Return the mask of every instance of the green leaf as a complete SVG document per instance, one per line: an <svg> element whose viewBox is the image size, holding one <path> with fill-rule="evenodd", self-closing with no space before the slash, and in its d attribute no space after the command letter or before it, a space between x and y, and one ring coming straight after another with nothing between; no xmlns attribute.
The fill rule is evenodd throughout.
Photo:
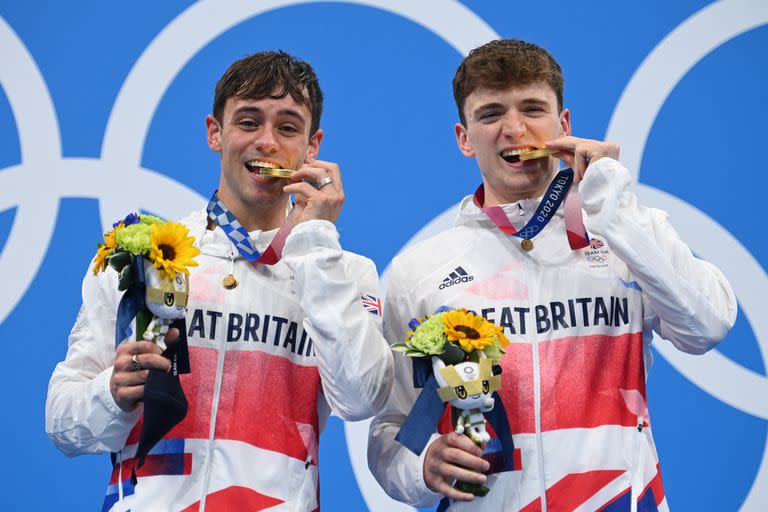
<svg viewBox="0 0 768 512"><path fill-rule="evenodd" d="M399 344L394 344L390 346L391 350L399 352L405 352L411 348L407 345L403 343L397 343Z"/></svg>
<svg viewBox="0 0 768 512"><path fill-rule="evenodd" d="M464 361L466 354L462 348L453 342L446 342L443 347L444 351L440 357L446 364L446 365L457 364Z"/></svg>
<svg viewBox="0 0 768 512"><path fill-rule="evenodd" d="M132 264L132 257L130 253L126 251L119 250L115 250L106 258L109 265L111 267L120 273L126 266Z"/></svg>
<svg viewBox="0 0 768 512"><path fill-rule="evenodd" d="M126 265L121 269L119 276L119 280L118 291L125 291L133 285L134 281L134 273L132 265Z"/></svg>
<svg viewBox="0 0 768 512"><path fill-rule="evenodd" d="M490 345L483 350L487 358L495 361L499 361L503 356L506 352L497 344L495 343Z"/></svg>
<svg viewBox="0 0 768 512"><path fill-rule="evenodd" d="M420 351L410 349L404 352L405 357L406 356L413 357L425 357L428 355Z"/></svg>

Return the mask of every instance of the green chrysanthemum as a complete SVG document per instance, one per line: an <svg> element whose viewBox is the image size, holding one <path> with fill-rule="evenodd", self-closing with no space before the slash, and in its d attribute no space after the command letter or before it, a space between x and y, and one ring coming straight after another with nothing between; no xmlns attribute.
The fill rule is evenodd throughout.
<svg viewBox="0 0 768 512"><path fill-rule="evenodd" d="M134 255L139 255L148 253L152 246L151 239L152 229L149 224L141 223L137 223L123 228L117 231L116 235L118 246L126 250Z"/></svg>
<svg viewBox="0 0 768 512"><path fill-rule="evenodd" d="M166 222L158 217L152 215L144 214L140 214L139 217L141 223L149 225L158 224L163 224Z"/></svg>
<svg viewBox="0 0 768 512"><path fill-rule="evenodd" d="M422 323L421 323L408 341L408 344L412 349L417 350L429 355L433 355L442 354L444 350L444 345L447 340L444 330L444 325L439 315L434 315L429 317Z"/></svg>

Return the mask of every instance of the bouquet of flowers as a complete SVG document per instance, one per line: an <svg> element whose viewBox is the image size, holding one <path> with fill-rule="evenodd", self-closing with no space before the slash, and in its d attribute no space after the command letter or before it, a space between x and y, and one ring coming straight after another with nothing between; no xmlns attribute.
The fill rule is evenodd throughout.
<svg viewBox="0 0 768 512"><path fill-rule="evenodd" d="M505 353L503 348L510 342L503 333L503 328L495 325L473 312L462 308L454 310L439 310L434 314L412 319L409 325L410 330L404 343L393 344L392 349L414 358L431 357L432 371L438 385L437 393L441 401L452 404L452 424L456 433L466 435L479 446L490 441L490 436L486 430L486 420L484 414L491 411L496 403L491 394L501 387L501 376L493 374L492 367ZM481 485L457 482L455 488L479 496L486 495L490 489Z"/></svg>
<svg viewBox="0 0 768 512"><path fill-rule="evenodd" d="M172 320L183 318L186 313L189 268L198 264L192 259L200 253L199 249L193 246L194 238L188 235L188 228L181 224L164 220L151 215L139 215L132 213L113 225L113 229L104 234L104 242L99 244L93 267L94 276L110 267L119 273L118 290L123 291L129 290L140 284L145 286L145 307L139 307L136 313L136 339L156 340L159 346L164 349L164 336Z"/></svg>
<svg viewBox="0 0 768 512"><path fill-rule="evenodd" d="M412 319L409 324L409 330L405 342L392 345L391 349L412 357L437 357L447 364L454 364L470 360L479 361L480 355L494 362L498 362L505 353L503 348L510 342L503 333L503 328L492 323L472 311L461 309L439 311L431 315Z"/></svg>
<svg viewBox="0 0 768 512"><path fill-rule="evenodd" d="M132 213L115 223L112 230L104 234L104 242L99 244L93 267L94 276L104 271L109 266L119 274L118 290L125 291L118 305L115 334L116 346L130 335L130 322L136 318L136 340L154 340L163 351L163 356L171 360L171 372L150 369L144 385L142 428L131 474L132 483L137 484L136 470L141 468L148 453L169 431L187 415L188 405L178 374L190 373L186 336L185 317L189 291L188 282L189 268L198 264L193 260L200 252L193 244L195 238L188 236L188 228L181 224L163 220L151 215L138 215ZM164 338L172 322L179 330L179 338L172 347L165 347ZM137 371L141 369L134 356L133 363Z"/></svg>

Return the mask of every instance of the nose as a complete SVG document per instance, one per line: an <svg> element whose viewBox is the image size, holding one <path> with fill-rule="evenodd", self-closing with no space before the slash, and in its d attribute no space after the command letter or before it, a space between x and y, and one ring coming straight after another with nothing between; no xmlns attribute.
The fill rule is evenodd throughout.
<svg viewBox="0 0 768 512"><path fill-rule="evenodd" d="M255 134L254 147L262 154L268 154L276 152L278 148L278 144L273 129L268 125L264 125Z"/></svg>
<svg viewBox="0 0 768 512"><path fill-rule="evenodd" d="M503 135L511 139L517 139L523 136L526 131L526 126L518 113L509 111L505 116L502 127Z"/></svg>

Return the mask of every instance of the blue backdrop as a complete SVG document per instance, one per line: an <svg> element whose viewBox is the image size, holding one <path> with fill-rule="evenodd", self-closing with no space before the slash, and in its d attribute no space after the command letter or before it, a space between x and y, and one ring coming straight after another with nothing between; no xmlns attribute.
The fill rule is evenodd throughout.
<svg viewBox="0 0 768 512"><path fill-rule="evenodd" d="M441 215L480 181L476 165L457 152L452 127L457 118L449 84L463 53L495 36L532 40L550 50L563 66L566 80L565 103L571 110L575 136L610 139L622 144L622 159L637 179L636 191L644 203L671 211L673 223L695 251L719 266L734 286L741 307L736 327L716 351L697 359L680 355L660 341L649 378L649 400L668 499L674 510L768 510L768 456L765 449L768 412L768 318L762 295L768 288L758 156L764 136L768 3L759 0L614 2L554 0L546 4L482 0L451 1L364 0L341 2L287 1L46 2L30 0L0 3L0 359L6 389L0 433L4 445L0 476L5 510L97 510L102 502L109 468L108 456L66 458L54 448L44 432L44 405L49 375L66 351L66 338L79 306L80 283L104 227L129 210L142 209L177 218L207 199L218 178L218 158L204 144L204 116L210 111L214 84L230 62L256 50L282 48L314 64L327 97L321 158L341 164L348 199L339 222L344 248L370 256L384 273L391 259L426 225L428 233L448 225ZM321 438L321 503L326 510L410 510L387 502L364 467L366 423L345 425L333 418Z"/></svg>

